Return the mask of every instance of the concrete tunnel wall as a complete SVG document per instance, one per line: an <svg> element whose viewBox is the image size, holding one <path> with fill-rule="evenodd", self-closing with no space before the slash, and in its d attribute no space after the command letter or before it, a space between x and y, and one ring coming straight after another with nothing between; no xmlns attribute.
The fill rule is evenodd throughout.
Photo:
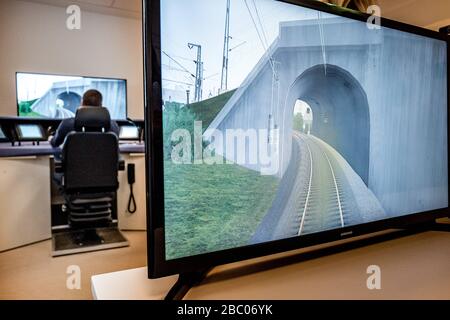
<svg viewBox="0 0 450 320"><path fill-rule="evenodd" d="M280 170L278 175L282 176L290 160L292 137L292 109L298 97L312 104L314 116L325 104L337 108L353 101L358 106L351 106L356 110L363 110L363 96L367 97L369 126L365 127L365 120L360 125L351 123L351 119L340 119L343 125L353 125L348 131L362 141L362 145L354 140L345 145L345 138L339 137L334 142L329 133L323 135L324 140L335 147L350 163L377 197L388 214L406 214L446 207L448 203L447 136L447 99L446 68L442 64L447 54L445 45L437 40L400 32L391 29L369 30L364 23L343 18L323 19L323 26L326 48L326 64L338 67L345 80L339 81L327 78L314 80L317 74L302 77L302 85L294 85L308 69L324 64L317 20L297 21L281 23L279 36L213 122L208 129L268 129L269 114L280 130ZM303 85L327 85L328 81L339 83L335 93L323 94L328 88L306 89ZM368 148L367 160L358 160L363 169L358 169L352 154L365 154ZM273 59L279 76L278 87L274 81L269 56ZM319 135L327 130L323 127L317 127L316 118L313 125ZM248 165L250 169L259 170L258 165ZM348 146L353 146L355 151L348 150ZM347 79L350 85L345 89ZM366 144L367 133L370 138Z"/></svg>

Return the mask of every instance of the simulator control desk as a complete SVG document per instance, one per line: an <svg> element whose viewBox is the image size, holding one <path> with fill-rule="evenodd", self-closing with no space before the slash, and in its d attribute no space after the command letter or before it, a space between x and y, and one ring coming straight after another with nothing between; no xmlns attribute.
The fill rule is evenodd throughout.
<svg viewBox="0 0 450 320"><path fill-rule="evenodd" d="M61 150L53 148L48 142L42 142L38 144L31 142L22 142L20 146L16 143L13 147L12 142L0 142L0 252L51 238L52 230L52 205L55 201L54 191L52 197L52 172L54 155ZM145 230L146 226L145 185L145 148L143 142L121 141L120 146L121 157L125 162L125 167L132 162L135 166L136 181L133 188L137 206L136 212L132 214L127 211L130 189L127 178L127 171L119 172L119 181L120 185L117 195L117 214L120 230ZM6 119L11 123L12 119ZM8 128L8 124L2 126ZM0 119L1 124L4 119Z"/></svg>

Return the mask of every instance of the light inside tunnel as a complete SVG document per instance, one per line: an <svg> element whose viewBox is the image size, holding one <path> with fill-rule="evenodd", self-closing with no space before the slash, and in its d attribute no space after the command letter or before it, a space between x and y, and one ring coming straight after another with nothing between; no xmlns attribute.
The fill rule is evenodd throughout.
<svg viewBox="0 0 450 320"><path fill-rule="evenodd" d="M76 93L71 91L66 91L68 92L63 92L58 95L57 97L56 104L61 104L61 100L62 102L62 107L74 113L75 113L77 109L81 104L82 99L80 95Z"/></svg>
<svg viewBox="0 0 450 320"><path fill-rule="evenodd" d="M302 100L298 99L295 103L293 115L293 130L301 132L306 134L310 134L312 129L313 121L313 114L311 106L306 102Z"/></svg>

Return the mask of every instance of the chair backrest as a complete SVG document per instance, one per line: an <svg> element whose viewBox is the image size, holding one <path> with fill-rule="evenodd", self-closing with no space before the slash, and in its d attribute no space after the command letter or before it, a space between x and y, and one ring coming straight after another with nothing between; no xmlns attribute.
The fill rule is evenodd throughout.
<svg viewBox="0 0 450 320"><path fill-rule="evenodd" d="M110 115L108 109L101 107L82 107L77 110L75 118L75 130L78 132L109 132L111 124L111 120Z"/></svg>
<svg viewBox="0 0 450 320"><path fill-rule="evenodd" d="M75 127L76 131L71 133L67 136L63 149L64 185L64 189L66 193L81 193L86 194L91 193L112 192L117 190L118 184L119 144L117 136L113 133L107 131L110 129L110 118L108 110L104 108L82 108L78 110L75 120Z"/></svg>

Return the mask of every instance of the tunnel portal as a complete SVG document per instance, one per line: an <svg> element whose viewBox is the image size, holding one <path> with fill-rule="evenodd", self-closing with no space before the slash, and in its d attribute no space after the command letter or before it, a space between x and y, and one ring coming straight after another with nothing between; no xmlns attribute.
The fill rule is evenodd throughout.
<svg viewBox="0 0 450 320"><path fill-rule="evenodd" d="M368 99L364 90L357 80L347 71L337 66L320 64L305 71L295 80L288 93L286 106L294 106L297 100L303 100L310 106L314 115L314 122L311 133L334 147L347 161L364 182L368 186L369 168L370 136L370 119Z"/></svg>
<svg viewBox="0 0 450 320"><path fill-rule="evenodd" d="M62 100L64 103L64 108L72 112L73 113L75 113L77 109L81 104L82 99L80 95L74 92L68 91L70 92L64 92L60 93L57 97L57 99Z"/></svg>

